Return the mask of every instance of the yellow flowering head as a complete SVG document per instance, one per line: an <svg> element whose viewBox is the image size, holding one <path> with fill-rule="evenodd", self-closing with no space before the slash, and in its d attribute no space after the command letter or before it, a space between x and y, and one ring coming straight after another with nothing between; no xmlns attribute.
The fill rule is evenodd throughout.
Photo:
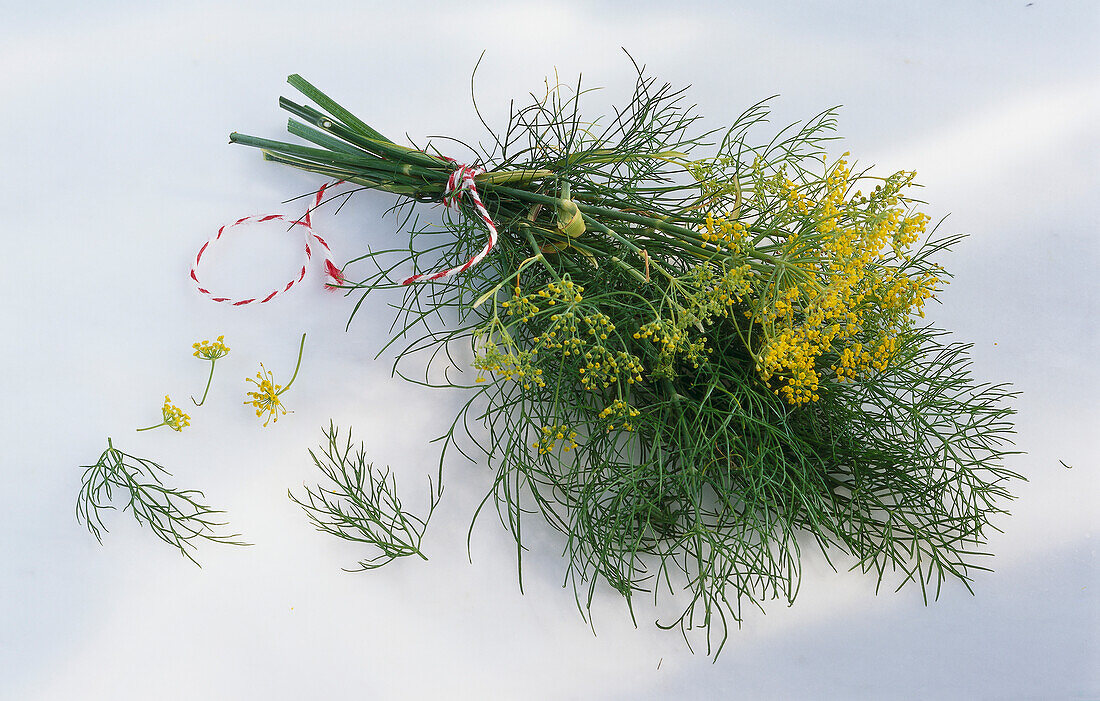
<svg viewBox="0 0 1100 701"><path fill-rule="evenodd" d="M289 412L281 402L279 396L282 386L274 383L272 373L264 368L261 362L261 372L258 372L255 378L246 378L247 381L256 385L258 391L251 391L246 394L251 399L243 403L256 407L256 417L267 415L264 426L273 420L277 422L280 414L284 415Z"/></svg>
<svg viewBox="0 0 1100 701"><path fill-rule="evenodd" d="M180 431L185 427L189 426L190 417L177 407L172 404L169 396L165 394L164 403L162 410L164 424L176 431Z"/></svg>
<svg viewBox="0 0 1100 701"><path fill-rule="evenodd" d="M219 336L215 342L204 340L193 344L194 351L193 355L202 359L214 361L228 354L231 349L224 344L224 336Z"/></svg>
<svg viewBox="0 0 1100 701"><path fill-rule="evenodd" d="M538 440L532 443L532 447L537 449L540 455L551 453L558 447L567 452L577 448L579 444L576 440L577 432L572 430L566 425L557 424L548 426L542 426Z"/></svg>
<svg viewBox="0 0 1100 701"><path fill-rule="evenodd" d="M599 414L598 418L608 422L606 429L609 432L615 429L617 424L620 429L630 432L634 430L631 420L636 417L640 416L640 412L634 407L620 399L616 399L609 405L604 408Z"/></svg>
<svg viewBox="0 0 1100 701"><path fill-rule="evenodd" d="M780 173L769 180L761 170L756 176L758 188L790 224L776 236L783 261L783 276L753 278L749 290L743 294L756 341L750 349L762 379L792 406L819 401L823 383L854 381L885 370L896 352L896 338L903 336L943 281L933 271L911 264L909 250L926 233L929 216L913 209L917 202L903 194L912 184L916 173L902 170L886 178L867 196L853 189L862 176L851 174L845 155L820 177L802 173L797 184ZM709 232L717 221L712 215L707 223Z"/></svg>

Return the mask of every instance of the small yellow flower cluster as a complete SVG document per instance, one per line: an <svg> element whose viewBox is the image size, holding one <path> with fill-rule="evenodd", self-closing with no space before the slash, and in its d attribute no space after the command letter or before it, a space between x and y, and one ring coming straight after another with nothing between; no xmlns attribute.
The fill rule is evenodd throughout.
<svg viewBox="0 0 1100 701"><path fill-rule="evenodd" d="M536 347L554 350L561 350L563 356L579 355L584 343L580 336L577 325L577 316L574 311L564 311L550 316L551 325L535 338Z"/></svg>
<svg viewBox="0 0 1100 701"><path fill-rule="evenodd" d="M677 308L671 318L659 318L645 324L632 336L636 339L649 339L658 345L658 360L654 369L655 376L671 376L675 374L674 367L675 361L682 360L690 363L697 368L710 352L706 336L700 335L692 339L689 329L694 327L700 329L714 317L728 317L733 307L751 290L752 269L747 264L722 270L710 264L702 264L691 270L685 277L685 288L692 290L684 305Z"/></svg>
<svg viewBox="0 0 1100 701"><path fill-rule="evenodd" d="M644 367L641 361L634 355L624 351L613 352L602 345L594 345L584 353L585 365L578 369L582 385L588 389L602 389L610 386L622 377L629 385L641 381Z"/></svg>
<svg viewBox="0 0 1100 701"><path fill-rule="evenodd" d="M481 346L474 359L473 366L481 372L491 372L499 375L508 380L513 380L522 385L524 389L530 389L534 386L546 387L542 369L534 367L534 362L537 350L516 353L508 352L502 352L495 343L490 342ZM484 376L479 376L476 381L485 382Z"/></svg>
<svg viewBox="0 0 1100 701"><path fill-rule="evenodd" d="M164 424L170 428L178 432L190 425L190 417L177 407L171 403L169 396L165 395L162 413Z"/></svg>
<svg viewBox="0 0 1100 701"><path fill-rule="evenodd" d="M624 430L629 431L635 430L630 420L637 417L641 414L637 409L620 399L616 399L613 403L602 410L599 415L599 419L609 421L607 428L608 433L616 428L615 420L619 421L619 427Z"/></svg>
<svg viewBox="0 0 1100 701"><path fill-rule="evenodd" d="M827 346L828 334L822 334L820 327L794 326L783 328L778 335L769 339L759 353L758 370L767 382L780 373L786 381L775 392L783 395L788 402L795 405L816 401L820 398L818 393L820 378L816 368L816 360Z"/></svg>
<svg viewBox="0 0 1100 701"><path fill-rule="evenodd" d="M896 351L896 338L887 336L869 350L861 343L857 342L843 349L835 369L838 381L853 380L868 373L872 370L884 371Z"/></svg>
<svg viewBox="0 0 1100 701"><path fill-rule="evenodd" d="M903 325L905 316L911 313L924 318L923 308L927 300L934 297L935 287L941 282L937 276L927 273L917 276L909 276L895 269L883 271L879 279L875 280L866 297L881 309L883 316L896 326Z"/></svg>
<svg viewBox="0 0 1100 701"><path fill-rule="evenodd" d="M520 287L516 286L512 299L502 303L502 306L507 309L507 315L512 316L519 317L521 322L525 323L531 319L540 310L531 297L523 295Z"/></svg>
<svg viewBox="0 0 1100 701"><path fill-rule="evenodd" d="M256 408L256 416L260 417L266 414L267 418L263 425L267 426L273 419L276 423L281 413L283 416L289 412L283 405L279 397L282 386L273 382L273 374L265 369L261 362L261 372L258 372L255 378L246 378L246 381L256 384L258 391L250 391L245 395L252 398L244 404L250 404Z"/></svg>
<svg viewBox="0 0 1100 701"><path fill-rule="evenodd" d="M705 230L700 234L704 241L713 246L719 251L724 249L731 250L745 242L748 230L744 224L738 221L731 222L728 218L721 216L716 217L711 213L707 213L705 220Z"/></svg>
<svg viewBox="0 0 1100 701"><path fill-rule="evenodd" d="M607 388L621 378L630 384L640 381L643 368L641 362L636 356L624 351L612 352L604 343L615 330L615 326L607 315L601 312L595 312L579 317L589 338L567 337L567 342L572 346L573 350L568 347L563 350L563 355L575 354L582 357L585 364L578 368L582 385L589 389Z"/></svg>
<svg viewBox="0 0 1100 701"><path fill-rule="evenodd" d="M634 339L650 339L659 346L659 359L656 367L664 371L656 374L673 375L672 364L676 358L681 357L697 368L710 349L706 345L707 337L700 336L694 340L690 338L683 320L693 318L688 314L682 314L675 319L659 318L644 325L634 335Z"/></svg>
<svg viewBox="0 0 1100 701"><path fill-rule="evenodd" d="M896 337L907 328L913 315L923 316L923 303L933 296L940 279L931 273L910 274L903 269L908 248L924 234L929 217L921 212L905 214L910 201L900 193L912 183L915 173L903 171L889 177L866 197L858 192L846 200L852 183L847 163L843 158L836 163L818 189L819 199L800 194L794 199L789 181L757 179L790 208L794 219L807 214L816 223L813 231L790 233L782 249L784 275L758 282L753 291L748 315L762 329L763 339L754 351L760 376L793 406L818 400L821 378L831 375L844 382L886 367L896 348ZM821 358L835 353L836 363L822 367Z"/></svg>
<svg viewBox="0 0 1100 701"><path fill-rule="evenodd" d="M800 214L808 214L813 204L811 199L801 193L798 185L792 181L784 177L781 184L782 192L788 208Z"/></svg>
<svg viewBox="0 0 1100 701"><path fill-rule="evenodd" d="M614 332L615 327L608 316L601 312L595 312L597 313L585 315L582 319L587 329L589 335L596 336L601 340L608 340L608 334Z"/></svg>
<svg viewBox="0 0 1100 701"><path fill-rule="evenodd" d="M507 315L519 318L521 323L526 323L536 314L544 308L539 305L553 306L560 304L574 304L583 301L583 287L565 278L561 283L551 283L534 293L524 295L519 285L515 287L513 297L509 300L502 303L503 307L507 309Z"/></svg>
<svg viewBox="0 0 1100 701"><path fill-rule="evenodd" d="M539 454L547 454L553 451L560 441L563 450L567 452L579 446L576 440L577 433L564 425L557 424L550 426L543 426L538 440L532 443L532 447L538 449Z"/></svg>
<svg viewBox="0 0 1100 701"><path fill-rule="evenodd" d="M930 218L927 214L918 212L910 216L903 218L894 235L891 244L896 256L900 257L904 256L906 250L924 234Z"/></svg>
<svg viewBox="0 0 1100 701"><path fill-rule="evenodd" d="M492 372L523 384L524 389L546 386L542 370L535 367L539 351L556 351L566 358L571 356L582 361L577 369L582 386L591 389L601 389L621 380L630 384L641 381L644 368L639 358L625 351L613 351L605 344L616 330L608 315L598 311L586 313L583 307L583 287L566 278L560 282L552 282L533 293L526 294L517 286L511 299L503 303L508 315L515 317L523 324L529 324L539 312L539 330L530 351L517 352L511 349L512 344L506 333L502 334L507 350L501 350L496 339L485 342L475 354L474 367L483 372ZM498 334L484 328L479 334L492 340ZM547 317L548 306L556 309ZM487 381L483 376L478 376L477 382Z"/></svg>
<svg viewBox="0 0 1100 701"><path fill-rule="evenodd" d="M723 317L728 316L733 306L752 290L751 279L754 273L748 264L723 269L721 276L715 267L708 265L699 265L691 271L690 276L693 285L700 291L695 301L695 313L701 321L706 321L712 316Z"/></svg>
<svg viewBox="0 0 1100 701"><path fill-rule="evenodd" d="M193 344L194 356L207 360L214 361L228 354L231 349L224 344L224 336L219 336L215 342L204 340Z"/></svg>
<svg viewBox="0 0 1100 701"><path fill-rule="evenodd" d="M841 213L841 209L849 188L850 171L845 157L849 154L845 153L825 178L825 191L818 204L816 215L816 230L823 234L828 234L838 229Z"/></svg>

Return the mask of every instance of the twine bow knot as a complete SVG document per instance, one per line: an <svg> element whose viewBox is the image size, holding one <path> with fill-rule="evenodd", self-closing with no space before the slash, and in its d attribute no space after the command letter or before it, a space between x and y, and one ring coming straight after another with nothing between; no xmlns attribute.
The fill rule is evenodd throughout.
<svg viewBox="0 0 1100 701"><path fill-rule="evenodd" d="M445 206L459 208L461 198L465 195L469 197L479 218L485 223L489 236L484 248L460 266L431 273L416 274L405 279L401 284L406 285L421 281L432 281L445 279L464 272L478 263L496 246L498 232L478 193L475 177L485 171L479 168L459 163L453 159L445 157L443 158L456 166L448 179L447 186L442 200Z"/></svg>
<svg viewBox="0 0 1100 701"><path fill-rule="evenodd" d="M447 160L456 163L456 169L450 174L442 203L448 207L457 207L459 200L464 192L471 190L476 191L476 182L474 178L485 171L474 166L460 164L448 158Z"/></svg>

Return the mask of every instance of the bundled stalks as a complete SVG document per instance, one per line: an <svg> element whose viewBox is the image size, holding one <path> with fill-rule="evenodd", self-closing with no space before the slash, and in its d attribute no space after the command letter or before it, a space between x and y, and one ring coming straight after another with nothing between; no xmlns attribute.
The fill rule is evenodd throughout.
<svg viewBox="0 0 1100 701"><path fill-rule="evenodd" d="M423 356L426 367L454 365L453 350L472 350L476 380L443 445L465 451L467 435L496 473L489 497L522 553L523 522L534 512L562 534L568 580L585 615L602 581L633 602L636 593L669 591L680 613L660 626L704 629L708 652L717 653L746 607L774 598L793 601L800 579L800 550L807 545L901 586L915 582L928 599L948 579L970 586L992 523L1017 476L1002 464L1011 451L1010 389L973 380L966 347L919 320L948 275L933 259L961 237L937 235L911 195L913 172L881 177L825 153L836 123L833 109L755 146L750 132L767 121L766 102L749 107L724 133L697 133L697 117L681 92L639 71L633 97L607 121L583 121L578 104L586 91L554 84L528 107L512 111L508 124L479 154L472 182L500 236L495 248L474 266L433 282L430 271L463 266L484 249L485 226L470 195L440 224L421 224L414 207L458 196L447 187L459 165L432 149L403 146L386 138L297 75L288 81L317 107L279 100L290 113L289 132L313 145L297 145L234 133L231 141L259 148L267 159L399 196L411 240L408 248L371 252L352 262L375 265L351 290L362 293L405 287L392 343L402 344L397 361Z"/></svg>

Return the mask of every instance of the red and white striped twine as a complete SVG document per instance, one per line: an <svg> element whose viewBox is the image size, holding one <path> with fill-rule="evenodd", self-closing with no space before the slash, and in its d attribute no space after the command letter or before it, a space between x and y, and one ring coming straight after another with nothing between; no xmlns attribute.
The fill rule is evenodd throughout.
<svg viewBox="0 0 1100 701"><path fill-rule="evenodd" d="M317 191L315 202L301 218L290 222L292 228L296 226L305 227L305 258L298 276L262 298L235 299L218 296L202 285L197 274L198 267L210 244L220 239L224 233L236 226L252 221L259 223L275 220L290 221L283 215L269 215L258 217L244 217L232 223L219 228L217 234L201 246L190 271L190 277L195 283L199 292L210 297L212 301L228 303L234 306L268 302L278 295L289 290L304 278L308 263L312 256L310 239L317 241L323 250L326 279L326 286L331 289L346 282L342 272L333 262L331 249L325 241L313 231L311 223L311 212L321 204L324 193L328 185L324 185ZM457 163L454 159L442 157L457 167L449 176L443 202L445 206L458 208L463 193L468 193L476 212L488 230L488 240L483 248L462 265L440 271L413 275L402 281L401 285L408 285L416 282L442 280L464 272L480 262L496 245L498 232L477 191L475 176L485 171L475 167ZM343 181L337 181L331 185L338 185Z"/></svg>
<svg viewBox="0 0 1100 701"><path fill-rule="evenodd" d="M276 214L256 217L244 217L232 223L219 228L216 235L207 241L200 249L190 270L190 277L195 283L199 292L210 297L212 301L226 303L236 306L268 302L278 295L289 290L304 278L309 261L312 257L311 240L315 240L320 246L324 259L326 286L331 290L334 286L343 284L345 279L340 269L334 264L330 247L322 238L313 231L311 221L311 212L320 205L326 188L331 185L326 184L317 191L314 203L300 219L292 220L285 216ZM218 296L202 285L197 274L198 267L208 247L234 227L249 222L263 223L274 220L289 221L291 229L300 226L305 228L305 259L302 264L299 275L262 298L258 297L240 299ZM341 181L330 184L338 185Z"/></svg>
<svg viewBox="0 0 1100 701"><path fill-rule="evenodd" d="M416 274L402 281L401 285L408 285L416 282L446 279L466 271L481 261L496 245L498 234L497 230L477 191L475 180L475 176L485 171L481 169L459 163L453 159L444 157L448 162L455 164L456 168L449 177L443 202L445 206L458 208L460 199L467 192L478 215L485 224L489 235L488 240L483 249L460 266L431 273Z"/></svg>

